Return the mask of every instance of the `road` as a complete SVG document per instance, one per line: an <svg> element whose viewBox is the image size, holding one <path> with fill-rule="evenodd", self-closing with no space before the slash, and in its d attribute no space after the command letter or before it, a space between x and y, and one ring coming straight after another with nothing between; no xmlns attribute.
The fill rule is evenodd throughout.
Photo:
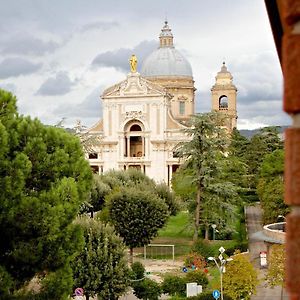
<svg viewBox="0 0 300 300"><path fill-rule="evenodd" d="M287 293L279 287L271 288L267 286L264 280L266 273L266 269L261 269L259 255L261 251L266 251L267 247L265 243L254 238L253 234L263 229L262 222L262 212L259 204L251 206L246 207L246 216L247 228L249 240L249 247L250 257L251 261L255 267L259 272L259 276L261 280L261 284L257 287L257 294L252 296L250 300L269 300L273 299L284 300L289 300Z"/></svg>

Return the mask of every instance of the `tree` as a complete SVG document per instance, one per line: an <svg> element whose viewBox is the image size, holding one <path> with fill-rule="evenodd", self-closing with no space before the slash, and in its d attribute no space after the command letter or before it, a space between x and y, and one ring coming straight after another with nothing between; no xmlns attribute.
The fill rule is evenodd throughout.
<svg viewBox="0 0 300 300"><path fill-rule="evenodd" d="M155 193L167 204L170 215L174 216L178 213L179 209L179 203L175 196L174 192L170 190L170 188L164 183L160 183L156 185L155 189Z"/></svg>
<svg viewBox="0 0 300 300"><path fill-rule="evenodd" d="M159 284L149 278L145 277L145 269L142 263L138 262L134 262L131 266L131 285L134 291L134 295L140 299L151 300L156 300L160 299L158 298L161 294L161 288Z"/></svg>
<svg viewBox="0 0 300 300"><path fill-rule="evenodd" d="M136 284L134 284L134 295L140 299L147 300L158 300L160 295L161 295L161 289L159 283L149 278L144 278L142 281Z"/></svg>
<svg viewBox="0 0 300 300"><path fill-rule="evenodd" d="M186 291L186 281L184 277L176 275L169 274L165 274L167 275L165 276L162 284L162 288L163 292L173 296L184 296Z"/></svg>
<svg viewBox="0 0 300 300"><path fill-rule="evenodd" d="M268 271L266 276L266 280L271 287L274 287L278 285L283 287L284 283L285 275L285 249L284 245L272 245L269 250L268 265Z"/></svg>
<svg viewBox="0 0 300 300"><path fill-rule="evenodd" d="M176 196L180 197L181 200L189 206L193 207L193 209L189 207L189 210L194 211L194 206L196 195L196 187L193 181L194 179L194 170L189 168L180 167L173 175L172 178L172 188L175 193Z"/></svg>
<svg viewBox="0 0 300 300"><path fill-rule="evenodd" d="M231 137L229 146L228 151L230 156L236 157L242 160L246 159L245 158L245 154L247 150L247 148L249 144L249 140L245 137L242 135L240 133L236 128L234 128L231 134Z"/></svg>
<svg viewBox="0 0 300 300"><path fill-rule="evenodd" d="M91 170L83 155L79 140L61 129L45 126L36 119L32 120L28 117L19 116L16 109L16 98L10 93L0 90L0 205L1 209L0 214L1 239L0 246L0 260L1 272L11 283L7 293L11 295L37 275L41 278L41 286L40 293L46 298L64 299L71 291L72 281L71 271L68 267L70 259L80 250L83 241L80 228L72 222L79 211L80 205L87 199L91 183ZM59 276L60 278L56 288L57 294L51 288L52 284ZM61 292L60 286L64 286L65 291Z"/></svg>
<svg viewBox="0 0 300 300"><path fill-rule="evenodd" d="M251 263L247 254L238 254L233 256L233 260L229 262L226 266L226 271L223 277L223 287L224 293L231 297L233 300L238 299L246 299L244 300L250 299L251 295L256 293L256 287L258 284L258 275L256 271Z"/></svg>
<svg viewBox="0 0 300 300"><path fill-rule="evenodd" d="M279 215L286 215L289 210L288 206L284 202L283 198L284 188L283 176L284 168L284 151L279 149L269 154L266 155L261 165L257 188L257 193L259 197L263 210L263 220L264 224L275 222L277 221Z"/></svg>
<svg viewBox="0 0 300 300"><path fill-rule="evenodd" d="M98 299L118 299L118 297L124 293L128 285L128 269L125 254L125 247L120 237L116 235L112 227L108 225L104 225L100 222L86 217L81 217L76 222L83 229L85 242L83 250L80 253L74 260L72 264L74 275L74 281L75 287L80 287L84 289L86 298L88 300L90 296L94 297L97 293Z"/></svg>
<svg viewBox="0 0 300 300"><path fill-rule="evenodd" d="M91 198L90 202L92 210L97 211L105 207L105 197L114 191L123 187L133 187L131 188L146 190L151 193L155 196L160 198L167 204L168 210L170 215L176 215L179 209L179 204L174 194L170 189L165 183L161 183L157 184L151 179L139 170L133 169L129 169L125 171L123 170L112 170L107 172L103 175L94 175L94 182L91 193Z"/></svg>
<svg viewBox="0 0 300 300"><path fill-rule="evenodd" d="M184 167L192 170L193 172L192 182L196 187L195 221L194 222L194 240L197 240L200 223L200 212L205 206L204 200L205 194L208 200L209 191L209 186L218 172L218 160L224 155L228 141L228 136L225 131L225 129L221 127L223 120L219 114L215 112L212 113L202 114L194 116L191 120L191 126L185 129L185 133L190 137L190 141L179 144L177 150L180 157L186 159ZM206 222L207 218L204 220L206 229L206 236L208 239L208 223ZM210 199L214 201L217 197L210 197ZM211 187L210 192L214 191ZM225 186L223 182L224 189L225 191ZM223 203L221 200L219 203Z"/></svg>
<svg viewBox="0 0 300 300"><path fill-rule="evenodd" d="M93 174L93 182L90 197L89 203L88 203L90 206L88 210L89 211L93 214L93 212L96 212L101 210L105 204L105 197L111 192L111 188L108 184L104 182L98 174Z"/></svg>
<svg viewBox="0 0 300 300"><path fill-rule="evenodd" d="M248 166L248 171L252 178L252 188L256 188L257 183L261 164L266 154L270 153L277 149L283 149L283 144L279 136L277 127L267 127L260 129L260 132L252 137L246 151L245 156L246 162Z"/></svg>
<svg viewBox="0 0 300 300"><path fill-rule="evenodd" d="M203 272L203 270L192 270L188 272L187 271L185 279L186 283L195 282L199 285L201 285L203 288L204 289L207 287L208 283L208 278L206 274L206 273Z"/></svg>
<svg viewBox="0 0 300 300"><path fill-rule="evenodd" d="M117 170L111 170L107 172L103 175L101 176L101 180L108 185L112 189L114 189L126 186L127 187L135 187L141 184L143 184L144 188L146 188L149 190L154 190L156 185L155 182L139 170L135 169L129 169L125 171L121 170L115 171Z"/></svg>
<svg viewBox="0 0 300 300"><path fill-rule="evenodd" d="M93 153L95 152L95 148L101 143L102 139L102 137L98 135L92 134L87 131L87 127L83 125L82 124L80 120L76 120L76 125L72 128L67 128L66 130L74 135L79 138L82 148L83 152L88 155L88 154ZM66 118L62 118L55 126L55 127L60 128L65 128L63 124Z"/></svg>
<svg viewBox="0 0 300 300"><path fill-rule="evenodd" d="M234 230L234 224L233 220L235 216L236 207L237 201L239 198L236 186L229 182L221 181L217 176L211 180L204 189L203 196L201 207L201 223L204 227L205 231L205 239L207 240L209 236L209 229L212 224L215 224L220 229L218 230L230 235Z"/></svg>
<svg viewBox="0 0 300 300"><path fill-rule="evenodd" d="M153 237L157 236L158 229L162 228L167 220L168 214L167 204L154 194L150 192L145 188L143 189L140 185L141 190L134 187L120 188L108 196L108 208L111 221L117 232L123 239L125 244L130 248L131 260L132 263L133 248L143 246L149 243Z"/></svg>

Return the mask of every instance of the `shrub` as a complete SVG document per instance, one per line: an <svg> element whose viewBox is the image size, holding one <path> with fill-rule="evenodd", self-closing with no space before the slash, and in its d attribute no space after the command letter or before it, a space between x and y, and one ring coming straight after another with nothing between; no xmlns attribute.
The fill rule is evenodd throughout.
<svg viewBox="0 0 300 300"><path fill-rule="evenodd" d="M171 275L166 275L162 284L162 289L164 293L168 293L170 295L175 295L179 296L180 295L185 295L186 287L186 282L185 278L179 276Z"/></svg>
<svg viewBox="0 0 300 300"><path fill-rule="evenodd" d="M156 282L148 278L144 278L145 274L145 269L142 263L138 262L134 262L131 267L131 278L133 279L131 285L134 291L134 294L140 299L157 300L158 298L161 294L161 289L160 285Z"/></svg>
<svg viewBox="0 0 300 300"><path fill-rule="evenodd" d="M165 183L161 183L156 186L155 190L158 196L167 204L170 215L174 216L179 212L179 208L180 208L178 199L175 196L175 195L169 188Z"/></svg>
<svg viewBox="0 0 300 300"><path fill-rule="evenodd" d="M151 300L158 300L160 295L161 295L161 288L159 284L153 280L149 279L150 278L145 278L145 279L138 282L133 283L134 295L140 299Z"/></svg>
<svg viewBox="0 0 300 300"><path fill-rule="evenodd" d="M191 282L195 282L199 285L201 285L205 289L208 283L208 279L206 274L201 270L195 270L187 273L185 278L186 282L187 283Z"/></svg>
<svg viewBox="0 0 300 300"><path fill-rule="evenodd" d="M232 256L236 250L240 250L242 252L246 252L248 248L248 244L247 240L241 241L233 241L235 240L228 241L224 241L220 242L216 241L212 243L209 243L211 242L200 239L198 239L194 244L191 250L207 258L211 256L215 257L219 255L219 249L222 245L225 249L225 254L228 256Z"/></svg>
<svg viewBox="0 0 300 300"><path fill-rule="evenodd" d="M143 278L145 273L145 269L142 263L138 262L134 262L131 267L134 279L139 279Z"/></svg>
<svg viewBox="0 0 300 300"><path fill-rule="evenodd" d="M194 244L192 248L192 251L197 253L203 256L203 257L207 257L214 256L215 254L212 247L210 246L209 242L202 239L198 239Z"/></svg>
<svg viewBox="0 0 300 300"><path fill-rule="evenodd" d="M196 296L190 297L187 299L192 300L215 300L215 299L212 294L212 290L211 292L205 292L200 294ZM223 294L223 299L226 300L233 300L233 299L225 294Z"/></svg>
<svg viewBox="0 0 300 300"><path fill-rule="evenodd" d="M202 269L206 266L206 262L204 257L201 255L195 252L191 252L193 253L188 254L185 259L185 266L190 267L190 269L193 265L198 269Z"/></svg>

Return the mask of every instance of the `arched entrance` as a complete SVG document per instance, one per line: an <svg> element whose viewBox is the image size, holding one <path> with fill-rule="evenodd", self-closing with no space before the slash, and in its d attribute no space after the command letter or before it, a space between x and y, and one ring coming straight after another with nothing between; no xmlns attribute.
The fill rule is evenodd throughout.
<svg viewBox="0 0 300 300"><path fill-rule="evenodd" d="M139 121L135 120L131 121L125 125L124 132L124 157L144 157L145 155L145 145L144 128L143 124Z"/></svg>

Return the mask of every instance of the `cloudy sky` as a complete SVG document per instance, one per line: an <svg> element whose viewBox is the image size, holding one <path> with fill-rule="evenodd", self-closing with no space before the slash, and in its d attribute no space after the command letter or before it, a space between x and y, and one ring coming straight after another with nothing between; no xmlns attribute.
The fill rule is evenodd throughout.
<svg viewBox="0 0 300 300"><path fill-rule="evenodd" d="M216 73L220 70L223 59L234 78L234 82L238 89L238 128L254 128L266 125L285 125L290 123L289 117L282 112L282 76L263 0L138 0L0 0L0 87L11 91L17 95L19 111L23 114L40 118L44 124L56 124L64 117L67 125L73 126L79 118L85 126L92 126L102 115L100 95L104 89L124 79L129 71L128 59L133 52L139 59L139 68L144 58L158 47L158 37L166 16L173 33L175 46L192 64L196 89L197 112L205 112L210 110L210 89L214 82Z"/></svg>

